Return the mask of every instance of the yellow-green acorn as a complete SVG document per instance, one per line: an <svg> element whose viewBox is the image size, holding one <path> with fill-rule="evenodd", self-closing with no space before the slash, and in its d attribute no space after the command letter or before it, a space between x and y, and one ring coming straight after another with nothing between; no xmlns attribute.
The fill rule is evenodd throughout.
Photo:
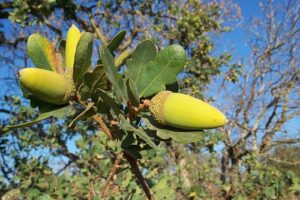
<svg viewBox="0 0 300 200"><path fill-rule="evenodd" d="M73 68L75 57L76 52L76 48L81 36L81 33L79 29L74 25L72 25L69 29L67 33L66 40L66 53L65 58L66 68L68 69Z"/></svg>
<svg viewBox="0 0 300 200"><path fill-rule="evenodd" d="M219 127L225 125L228 121L225 115L217 109L209 104L199 99L183 94L179 93L175 93L168 91L161 91L152 98L150 106L150 112L153 118L159 123L165 125L169 125L177 128L189 130L194 130L209 129Z"/></svg>
<svg viewBox="0 0 300 200"><path fill-rule="evenodd" d="M21 86L38 98L46 102L52 103L58 105L64 104L68 102L74 95L74 87L72 82L69 78L55 72L38 68L26 68L19 71L19 78Z"/></svg>

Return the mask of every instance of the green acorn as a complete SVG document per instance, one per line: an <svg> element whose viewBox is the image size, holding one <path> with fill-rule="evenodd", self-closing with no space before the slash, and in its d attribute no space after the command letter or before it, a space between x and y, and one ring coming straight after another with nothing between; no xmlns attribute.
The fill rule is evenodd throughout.
<svg viewBox="0 0 300 200"><path fill-rule="evenodd" d="M163 125L169 125L177 128L189 130L196 130L216 128L225 125L228 121L225 115L217 109L209 104L201 100L184 94L178 93L173 93L170 91L161 91L152 98L150 106L150 112L153 118L159 123Z"/></svg>
<svg viewBox="0 0 300 200"><path fill-rule="evenodd" d="M58 105L64 104L71 100L74 95L75 95L75 91L73 83L70 77L62 75L52 71L36 68L26 68L19 71L19 78L21 86L41 100Z"/></svg>
<svg viewBox="0 0 300 200"><path fill-rule="evenodd" d="M77 45L80 39L81 35L81 33L79 29L74 25L72 25L69 29L67 33L66 40L66 52L65 59L66 67L67 69L72 69L74 64L75 57ZM70 71L72 70L68 70Z"/></svg>

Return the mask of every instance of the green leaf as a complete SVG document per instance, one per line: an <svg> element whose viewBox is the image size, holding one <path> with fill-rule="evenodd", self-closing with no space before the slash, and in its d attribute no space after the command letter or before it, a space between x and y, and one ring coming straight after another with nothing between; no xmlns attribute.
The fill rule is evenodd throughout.
<svg viewBox="0 0 300 200"><path fill-rule="evenodd" d="M134 85L130 79L129 78L126 82L127 90L127 92L129 100L133 106L138 107L140 102L139 99L136 86Z"/></svg>
<svg viewBox="0 0 300 200"><path fill-rule="evenodd" d="M149 40L145 40L139 44L132 54L132 59L127 60L126 64L128 68L128 73L129 79L133 82L131 83L137 87L139 87L137 85L142 73L147 69L147 64L155 58L156 53L156 49L153 43Z"/></svg>
<svg viewBox="0 0 300 200"><path fill-rule="evenodd" d="M91 117L96 114L95 107L94 109L94 104L95 103L91 102L86 106L85 110L75 117L69 125L69 128L73 128L77 125L76 124L79 120L86 119L90 117Z"/></svg>
<svg viewBox="0 0 300 200"><path fill-rule="evenodd" d="M156 184L154 185L152 189L155 195L155 199L159 200L172 199L176 199L176 193L173 189L172 187L172 183L170 183L170 181L169 176L165 173L163 173L160 177L160 178Z"/></svg>
<svg viewBox="0 0 300 200"><path fill-rule="evenodd" d="M100 48L100 53L102 61L102 62L107 73L107 76L111 83L113 87L113 90L119 101L123 100L124 101L126 102L127 100L128 99L125 91L126 87L124 84L122 76L120 75L115 67L114 61L112 56L110 52L106 46L104 45L103 44Z"/></svg>
<svg viewBox="0 0 300 200"><path fill-rule="evenodd" d="M27 45L28 54L35 66L39 68L57 72L63 71L60 68L59 63L56 58L56 54L55 49L51 42L48 39L37 33L35 33L30 36L28 40Z"/></svg>
<svg viewBox="0 0 300 200"><path fill-rule="evenodd" d="M154 149L157 150L158 150L158 147L156 145L147 134L144 130L140 128L136 128L134 127L124 118L122 119L121 117L121 121L120 128L126 132L132 132L138 136L143 140L150 146Z"/></svg>
<svg viewBox="0 0 300 200"><path fill-rule="evenodd" d="M99 65L92 71L94 72L86 72L84 75L82 88L81 86L80 91L81 99L86 100L91 97L91 96L97 89L108 90L110 86L110 84L107 78L103 65Z"/></svg>
<svg viewBox="0 0 300 200"><path fill-rule="evenodd" d="M146 97L154 94L162 90L165 90L165 85L174 83L177 80L176 77L179 72L182 71L186 60L186 55L184 50L181 46L177 45L171 45L162 50L155 55L154 61L150 61L146 67L143 67L137 81L136 82L140 97Z"/></svg>
<svg viewBox="0 0 300 200"><path fill-rule="evenodd" d="M49 105L42 108L40 108L40 113L38 117L35 120L28 122L16 125L6 126L4 129L5 132L10 130L18 128L22 128L30 126L39 122L43 120L51 117L62 118L65 116L68 109L68 106L62 106L64 107L52 105Z"/></svg>
<svg viewBox="0 0 300 200"><path fill-rule="evenodd" d="M114 112L117 116L122 115L124 115L120 109L118 104L115 101L115 100L108 95L103 91L99 89L98 88L97 93L104 103L108 105Z"/></svg>
<svg viewBox="0 0 300 200"><path fill-rule="evenodd" d="M264 190L264 193L268 199L274 199L276 197L275 194L275 188L271 186L268 187L267 186Z"/></svg>
<svg viewBox="0 0 300 200"><path fill-rule="evenodd" d="M288 190L290 191L299 192L300 192L300 184L296 183L295 185L294 183L291 187L290 186Z"/></svg>
<svg viewBox="0 0 300 200"><path fill-rule="evenodd" d="M85 32L81 35L81 36L76 49L74 64L73 73L73 79L75 84L80 84L82 81L84 73L88 70L91 64L91 60L93 48L93 37L91 33Z"/></svg>
<svg viewBox="0 0 300 200"><path fill-rule="evenodd" d="M204 131L187 131L171 127L167 126L164 126L159 124L152 119L153 118L147 115L143 115L143 120L147 126L150 130L155 130L158 137L159 137L164 140L171 139L175 141L176 142L186 144L193 142L196 142L204 139L205 136Z"/></svg>
<svg viewBox="0 0 300 200"><path fill-rule="evenodd" d="M114 36L112 40L111 39L107 45L108 50L109 49L112 54L113 52L122 42L125 37L126 33L126 31L124 30L122 31L121 31Z"/></svg>
<svg viewBox="0 0 300 200"><path fill-rule="evenodd" d="M43 194L39 196L35 199L38 200L53 200L49 194Z"/></svg>

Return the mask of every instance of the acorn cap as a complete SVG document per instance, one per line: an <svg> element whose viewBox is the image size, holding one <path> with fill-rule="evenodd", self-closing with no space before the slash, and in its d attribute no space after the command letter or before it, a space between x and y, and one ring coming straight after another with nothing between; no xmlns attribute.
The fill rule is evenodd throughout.
<svg viewBox="0 0 300 200"><path fill-rule="evenodd" d="M151 99L151 104L149 108L152 116L157 122L161 124L166 125L165 117L164 116L163 107L164 103L168 96L169 95L173 92L170 91L162 91L158 93Z"/></svg>
<svg viewBox="0 0 300 200"><path fill-rule="evenodd" d="M21 86L23 87L35 96L43 101L59 105L67 103L74 95L74 88L73 84L70 79L64 76L52 71L36 68L26 68L19 71L19 78Z"/></svg>
<svg viewBox="0 0 300 200"><path fill-rule="evenodd" d="M157 94L151 101L150 112L154 119L159 123L165 125L169 125L178 128L189 130L197 130L214 128L222 126L226 124L228 120L224 114L214 107L207 103L201 100L184 94L178 93L173 93L169 91L162 91Z"/></svg>

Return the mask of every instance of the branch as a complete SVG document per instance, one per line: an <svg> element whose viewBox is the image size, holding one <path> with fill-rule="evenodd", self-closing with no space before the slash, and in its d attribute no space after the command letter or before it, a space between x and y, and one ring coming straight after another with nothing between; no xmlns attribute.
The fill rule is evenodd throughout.
<svg viewBox="0 0 300 200"><path fill-rule="evenodd" d="M125 152L124 151L124 156L130 164L132 173L134 173L136 176L139 182L142 186L143 189L146 194L146 195L149 200L153 200L155 199L153 194L148 185L148 184L142 174L138 167L137 160L135 159Z"/></svg>
<svg viewBox="0 0 300 200"><path fill-rule="evenodd" d="M14 113L10 110L4 109L0 109L0 112L8 114Z"/></svg>
<svg viewBox="0 0 300 200"><path fill-rule="evenodd" d="M49 20L46 18L44 18L44 22L47 27L48 27L57 34L61 37L62 37L62 31L51 24Z"/></svg>
<svg viewBox="0 0 300 200"><path fill-rule="evenodd" d="M58 175L67 168L74 162L73 160L69 160L67 164L65 166L55 173L56 177Z"/></svg>
<svg viewBox="0 0 300 200"><path fill-rule="evenodd" d="M120 165L122 161L123 156L122 154L118 154L114 162L114 164L110 171L110 172L107 178L105 186L103 188L101 194L102 192L102 197L106 196L107 191L108 193L109 186L110 186L114 176L117 172L120 167Z"/></svg>
<svg viewBox="0 0 300 200"><path fill-rule="evenodd" d="M294 167L292 166L296 167L297 165L297 168L300 164L300 162L292 162L284 161L276 159L270 158L266 158L267 160L275 164L280 165L284 167Z"/></svg>
<svg viewBox="0 0 300 200"><path fill-rule="evenodd" d="M111 139L112 139L114 138L108 127L106 125L102 119L100 115L96 114L98 115L94 115L93 117L94 121L98 123L99 126L106 135Z"/></svg>
<svg viewBox="0 0 300 200"><path fill-rule="evenodd" d="M7 19L9 16L9 12L0 12L0 19Z"/></svg>
<svg viewBox="0 0 300 200"><path fill-rule="evenodd" d="M291 139L287 139L275 141L271 143L272 148L274 146L276 146L286 144L293 144L298 143L300 142L300 138L295 138Z"/></svg>
<svg viewBox="0 0 300 200"><path fill-rule="evenodd" d="M13 10L13 3L11 2L3 2L5 3L1 3L0 6L0 19L7 19L9 16L9 12L12 8Z"/></svg>
<svg viewBox="0 0 300 200"><path fill-rule="evenodd" d="M96 33L96 34L100 40L101 40L103 44L106 44L107 42L104 36L102 29L98 26L97 25L94 19L95 18L90 17L90 21L92 26Z"/></svg>
<svg viewBox="0 0 300 200"><path fill-rule="evenodd" d="M145 179L141 173L139 169L137 164L137 160L125 152L123 152L123 155L129 163L131 167L131 171L135 174L145 193L149 200L154 200L154 198L153 194L150 189ZM93 119L99 124L99 126L102 130L109 138L114 139L115 137L114 135L106 125L102 119L100 115L94 115Z"/></svg>
<svg viewBox="0 0 300 200"><path fill-rule="evenodd" d="M295 117L296 116L300 115L300 110L298 110L288 115L286 115L286 110L285 106L282 107L284 107L282 112L283 112L280 119L278 120L277 121L271 131L267 132L264 136L262 142L262 144L260 150L261 152L265 152L271 148L271 141L276 132L279 131L281 126L287 121Z"/></svg>
<svg viewBox="0 0 300 200"><path fill-rule="evenodd" d="M21 37L17 38L15 41L11 41L5 40L0 39L0 44L9 45L14 47L15 49L20 42L24 42L27 41L28 37Z"/></svg>

